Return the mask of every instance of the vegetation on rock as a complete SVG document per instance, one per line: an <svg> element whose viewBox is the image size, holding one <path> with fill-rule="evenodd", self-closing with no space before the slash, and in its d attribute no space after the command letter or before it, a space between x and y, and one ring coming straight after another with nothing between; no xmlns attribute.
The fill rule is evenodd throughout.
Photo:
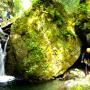
<svg viewBox="0 0 90 90"><path fill-rule="evenodd" d="M71 19L71 18L67 13L67 11L65 11L64 6L59 2L53 0L49 0L44 2L44 0L40 0L39 2L37 1L31 6L29 10L25 12L23 16L17 20L16 21L13 25L11 29L11 34L10 43L12 47L10 47L10 51L11 51L14 53L16 65L16 69L17 73L23 75L23 77L28 79L29 77L36 79L50 79L59 75L63 74L68 68L74 64L74 63L78 58L80 54L80 41L74 30L74 25L75 27L74 20L75 19ZM13 57L9 54L8 56L12 57L11 61L12 60L13 61Z"/></svg>

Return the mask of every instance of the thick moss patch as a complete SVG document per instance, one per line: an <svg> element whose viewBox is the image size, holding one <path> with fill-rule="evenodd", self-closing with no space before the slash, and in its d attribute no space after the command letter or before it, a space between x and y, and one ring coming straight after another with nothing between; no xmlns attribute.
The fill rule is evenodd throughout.
<svg viewBox="0 0 90 90"><path fill-rule="evenodd" d="M59 75L63 74L69 67L73 65L76 60L78 59L80 52L80 42L76 35L74 31L74 26L73 21L69 18L68 17L66 12L65 11L63 6L58 2L54 2L52 1L51 3L46 1L46 3L35 4L20 18L13 24L11 32L11 39L10 37L11 45L12 45L14 49L13 51L16 58L16 64L18 73L23 75L26 78L35 77L33 78L44 79L50 79ZM13 58L12 59L13 61Z"/></svg>

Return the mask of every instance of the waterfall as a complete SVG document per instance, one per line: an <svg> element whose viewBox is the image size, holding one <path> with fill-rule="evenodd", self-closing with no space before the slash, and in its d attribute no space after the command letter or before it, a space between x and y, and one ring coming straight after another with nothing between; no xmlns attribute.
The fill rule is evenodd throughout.
<svg viewBox="0 0 90 90"><path fill-rule="evenodd" d="M4 49L2 48L2 44L0 42L0 76L5 75L5 71L4 66L5 62L4 64L5 60L6 52L7 43L9 39L9 35L6 40L7 41L3 41L5 42Z"/></svg>
<svg viewBox="0 0 90 90"><path fill-rule="evenodd" d="M0 76L1 76L5 75L5 71L4 66L5 62L4 64L5 60L6 52L7 43L9 39L9 35L6 39L5 36L6 35L8 34L4 33L2 29L0 27L0 35L1 33L0 37L1 36L0 49ZM2 43L1 42L5 43L4 44L4 47L2 49Z"/></svg>
<svg viewBox="0 0 90 90"><path fill-rule="evenodd" d="M0 42L0 76L5 75L4 64L4 60L6 55L5 54L3 51L1 44Z"/></svg>
<svg viewBox="0 0 90 90"><path fill-rule="evenodd" d="M6 83L15 79L15 77L6 75L5 72L5 62L6 52L7 44L9 39L9 35L6 39L5 35L6 35L0 28L0 33L4 35L1 39L0 46L0 83ZM1 46L4 45L4 47Z"/></svg>
<svg viewBox="0 0 90 90"><path fill-rule="evenodd" d="M7 44L9 39L9 35L6 40L6 41L3 52L6 53Z"/></svg>

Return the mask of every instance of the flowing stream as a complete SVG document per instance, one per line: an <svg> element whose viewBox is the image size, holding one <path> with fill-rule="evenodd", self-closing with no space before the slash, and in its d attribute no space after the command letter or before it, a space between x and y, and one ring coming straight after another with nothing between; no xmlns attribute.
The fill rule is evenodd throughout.
<svg viewBox="0 0 90 90"><path fill-rule="evenodd" d="M0 33L2 37L1 36L0 49L0 83L5 83L11 81L15 79L15 77L6 75L5 72L5 62L6 52L7 44L9 39L9 35L8 37L5 37L6 34L1 30L3 29L0 29Z"/></svg>

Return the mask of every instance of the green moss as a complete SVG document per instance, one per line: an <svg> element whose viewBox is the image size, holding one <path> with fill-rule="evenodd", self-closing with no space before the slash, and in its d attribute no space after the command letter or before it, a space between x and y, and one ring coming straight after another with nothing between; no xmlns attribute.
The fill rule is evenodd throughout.
<svg viewBox="0 0 90 90"><path fill-rule="evenodd" d="M46 1L44 5L44 3L37 4L36 6L34 5L19 19L13 24L11 32L12 38L11 36L12 45L15 49L15 51L17 59L18 67L19 67L18 71L22 72L25 77L27 76L28 78L34 76L35 78L44 79L49 79L55 77L64 73L70 66L74 64L74 63L77 59L80 53L80 42L76 35L74 31L74 26L73 26L68 23L69 19L65 14L67 14L64 9L64 8L61 3L57 2L50 3L49 1ZM17 44L19 40L20 42L21 43ZM20 47L21 46L23 47Z"/></svg>

